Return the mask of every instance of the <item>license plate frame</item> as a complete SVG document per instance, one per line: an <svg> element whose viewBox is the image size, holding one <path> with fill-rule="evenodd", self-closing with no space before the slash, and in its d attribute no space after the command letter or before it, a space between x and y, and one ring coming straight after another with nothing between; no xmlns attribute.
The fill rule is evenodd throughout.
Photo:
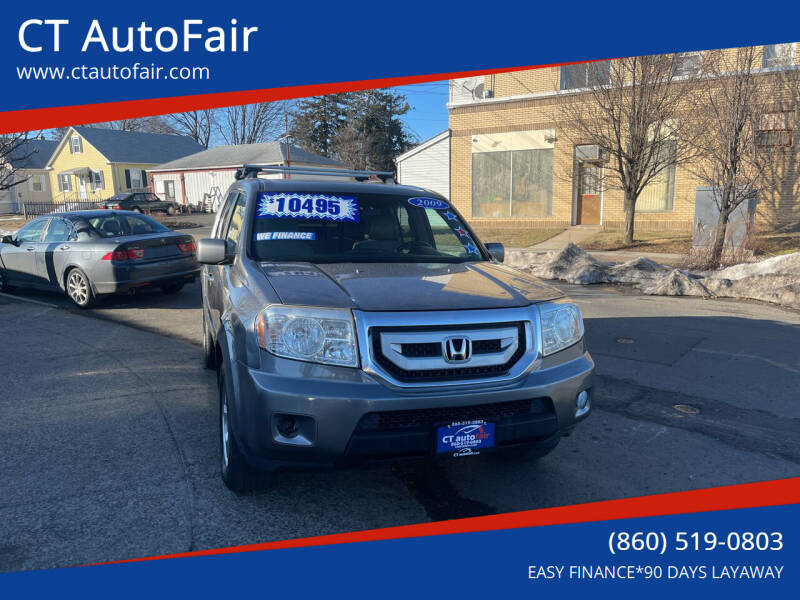
<svg viewBox="0 0 800 600"><path fill-rule="evenodd" d="M480 455L481 451L495 447L495 436L496 430L495 423L480 420L473 420L453 422L435 427L436 438L435 449L436 456L449 455L456 457Z"/></svg>

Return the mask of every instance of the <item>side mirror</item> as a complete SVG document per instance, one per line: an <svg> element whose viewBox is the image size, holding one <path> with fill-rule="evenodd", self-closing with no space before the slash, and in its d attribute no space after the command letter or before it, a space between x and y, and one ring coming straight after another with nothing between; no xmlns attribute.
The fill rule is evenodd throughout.
<svg viewBox="0 0 800 600"><path fill-rule="evenodd" d="M199 239L197 246L197 261L203 264L217 265L229 262L229 256L226 251L226 241L222 239L212 238Z"/></svg>
<svg viewBox="0 0 800 600"><path fill-rule="evenodd" d="M484 245L494 259L502 263L504 260L505 252L503 243L487 243Z"/></svg>
<svg viewBox="0 0 800 600"><path fill-rule="evenodd" d="M15 244L13 237L10 235L4 235L0 241L0 243L7 244Z"/></svg>

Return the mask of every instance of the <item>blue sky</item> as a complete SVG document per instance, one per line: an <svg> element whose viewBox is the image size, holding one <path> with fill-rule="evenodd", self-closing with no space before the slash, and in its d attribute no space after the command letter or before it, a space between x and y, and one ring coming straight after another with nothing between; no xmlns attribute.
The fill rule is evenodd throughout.
<svg viewBox="0 0 800 600"><path fill-rule="evenodd" d="M406 95L412 108L404 118L404 122L412 134L421 142L443 131L448 128L448 116L446 105L449 96L448 81L442 81L402 86L398 86L393 89Z"/></svg>

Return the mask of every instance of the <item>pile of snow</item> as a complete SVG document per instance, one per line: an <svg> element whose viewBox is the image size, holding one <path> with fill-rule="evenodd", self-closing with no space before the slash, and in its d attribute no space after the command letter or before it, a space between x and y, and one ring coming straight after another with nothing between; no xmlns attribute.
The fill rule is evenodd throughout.
<svg viewBox="0 0 800 600"><path fill-rule="evenodd" d="M709 276L718 279L739 280L749 277L760 275L767 275L784 274L789 275L794 274L800 276L800 252L791 254L779 256L752 263L745 263L729 267L716 272Z"/></svg>
<svg viewBox="0 0 800 600"><path fill-rule="evenodd" d="M627 262L618 264L599 261L587 252L571 243L560 250L539 254L528 252L510 251L506 263L513 267L519 268L543 279L553 279L575 284L615 283L636 284L650 281L668 272L668 268L646 258L637 258Z"/></svg>
<svg viewBox="0 0 800 600"><path fill-rule="evenodd" d="M700 296L707 297L711 295L709 291L698 278L695 278L686 272L678 269L673 269L664 275L639 287L643 293L650 295L683 296Z"/></svg>
<svg viewBox="0 0 800 600"><path fill-rule="evenodd" d="M601 262L584 250L570 243L563 249L546 253L512 251L508 253L506 263L541 278L559 280L569 283L582 285L602 283L630 284L650 295L722 297L755 299L800 309L800 253L776 257L753 263L747 263L708 273L700 273L664 266L645 258L638 258L622 263Z"/></svg>

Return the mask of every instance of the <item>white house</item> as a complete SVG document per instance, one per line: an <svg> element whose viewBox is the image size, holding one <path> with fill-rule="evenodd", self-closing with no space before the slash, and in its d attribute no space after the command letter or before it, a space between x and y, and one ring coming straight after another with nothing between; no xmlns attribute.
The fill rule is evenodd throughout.
<svg viewBox="0 0 800 600"><path fill-rule="evenodd" d="M437 192L446 198L450 198L450 131L447 130L427 140L414 148L395 158L398 182L405 185L419 186Z"/></svg>
<svg viewBox="0 0 800 600"><path fill-rule="evenodd" d="M344 163L311 153L299 147L278 141L264 143L220 146L212 148L157 166L149 171L153 186L153 191L163 199L171 199L199 210L216 211L227 189L235 180L235 171L244 164L261 164L275 166L286 166L332 168L349 168ZM282 174L268 174L264 177L281 178Z"/></svg>

